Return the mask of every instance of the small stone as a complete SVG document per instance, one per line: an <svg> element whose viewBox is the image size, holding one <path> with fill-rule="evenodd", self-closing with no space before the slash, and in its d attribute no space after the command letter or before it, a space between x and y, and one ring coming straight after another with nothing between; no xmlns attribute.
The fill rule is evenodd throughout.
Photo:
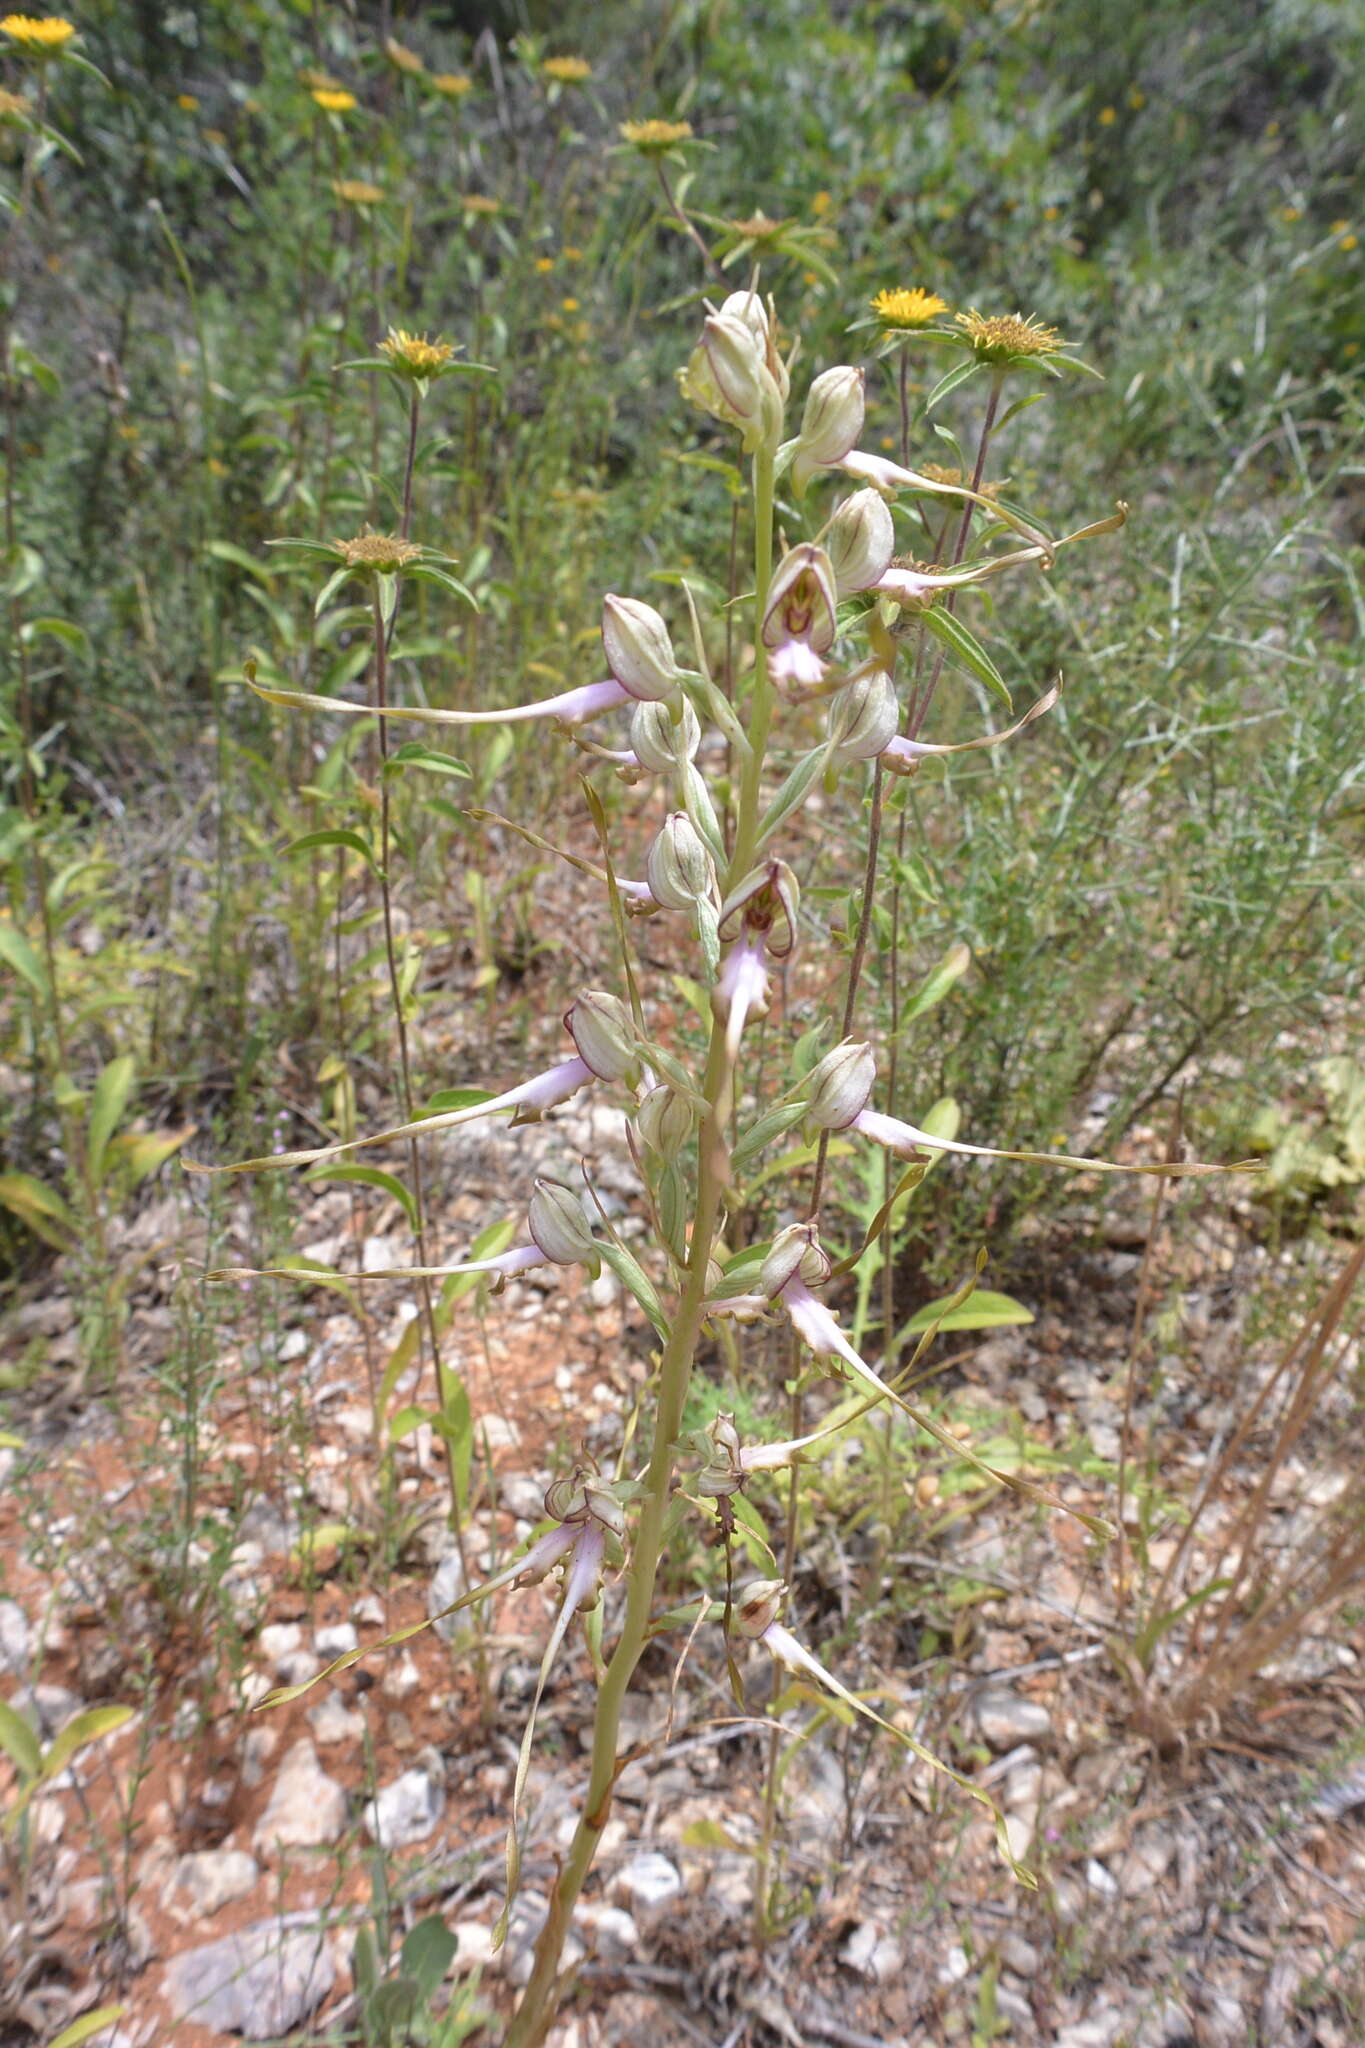
<svg viewBox="0 0 1365 2048"><path fill-rule="evenodd" d="M261 1630L258 1640L259 1654L274 1668L278 1669L280 1661L298 1651L302 1645L302 1630L299 1624L290 1622L267 1625Z"/></svg>
<svg viewBox="0 0 1365 2048"><path fill-rule="evenodd" d="M260 1852L268 1853L277 1847L318 1846L337 1840L346 1825L346 1795L341 1785L322 1772L312 1740L304 1736L286 1751L269 1804L254 1833L253 1846Z"/></svg>
<svg viewBox="0 0 1365 2048"><path fill-rule="evenodd" d="M1034 1813L1026 1811L1011 1811L1004 1815L1004 1827L1010 1853L1016 1862L1023 1862L1033 1842L1036 1830Z"/></svg>
<svg viewBox="0 0 1365 2048"><path fill-rule="evenodd" d="M363 1821L368 1834L386 1850L400 1848L425 1839L437 1826L445 1807L445 1788L423 1769L414 1767L383 1788L363 1809Z"/></svg>
<svg viewBox="0 0 1365 2048"><path fill-rule="evenodd" d="M492 1451L511 1448L520 1442L515 1427L499 1414L480 1416L476 1425L476 1436L481 1442L486 1439L488 1448Z"/></svg>
<svg viewBox="0 0 1365 2048"><path fill-rule="evenodd" d="M584 1935L593 1951L607 1960L618 1960L634 1952L639 1947L639 1934L634 1918L623 1909L605 1904L580 1902L575 1911L574 1924Z"/></svg>
<svg viewBox="0 0 1365 2048"><path fill-rule="evenodd" d="M943 1964L938 1973L940 1982L950 1984L962 1982L970 1974L971 1964L964 1947L955 1944L948 1949Z"/></svg>
<svg viewBox="0 0 1365 2048"><path fill-rule="evenodd" d="M868 1920L861 1923L852 1933L839 1952L839 1960L860 1976L879 1983L889 1982L902 1971L904 1960L901 1945L885 1933L875 1921Z"/></svg>
<svg viewBox="0 0 1365 2048"><path fill-rule="evenodd" d="M1111 1897L1117 1894L1119 1888L1117 1882L1106 1866L1094 1858L1090 1858L1085 1865L1085 1880L1090 1890L1102 1896Z"/></svg>
<svg viewBox="0 0 1365 2048"><path fill-rule="evenodd" d="M290 1927L278 1920L266 1920L220 1940L173 1956L165 1971L165 1994L177 2021L191 2020L209 2030L238 2033L256 2041L287 2033L320 2005L332 1988L336 1973L331 1948L316 1928Z"/></svg>
<svg viewBox="0 0 1365 2048"><path fill-rule="evenodd" d="M682 1877L675 1866L667 1857L649 1851L630 1860L617 1874L615 1882L617 1889L626 1893L636 1906L646 1910L658 1909L683 1891Z"/></svg>
<svg viewBox="0 0 1365 2048"><path fill-rule="evenodd" d="M333 1746L363 1740L366 1724L364 1715L348 1707L340 1697L334 1694L325 1698L308 1711L307 1717L312 1728L315 1743L322 1746Z"/></svg>
<svg viewBox="0 0 1365 2048"><path fill-rule="evenodd" d="M386 1619L385 1608L380 1599L374 1594L364 1594L356 1601L351 1610L353 1619L356 1624L366 1626L383 1626Z"/></svg>
<svg viewBox="0 0 1365 2048"><path fill-rule="evenodd" d="M545 1518L544 1489L528 1474L499 1475L497 1482L497 1506L504 1511L534 1524Z"/></svg>
<svg viewBox="0 0 1365 2048"><path fill-rule="evenodd" d="M182 1899L191 1911L199 1917L209 1917L225 1905L244 1896L254 1888L259 1878L260 1870L256 1860L244 1851L222 1850L196 1852L181 1856L173 1867L162 1902L173 1910L176 1899Z"/></svg>
<svg viewBox="0 0 1365 2048"><path fill-rule="evenodd" d="M451 1929L458 1944L451 1968L461 1976L476 1967L487 1968L496 1964L497 1959L492 1948L492 1929L484 1923L462 1920Z"/></svg>
<svg viewBox="0 0 1365 2048"><path fill-rule="evenodd" d="M1037 1702L1023 1698L1012 1692L1001 1689L981 1694L974 1704L974 1718L984 1740L995 1750L1004 1751L1018 1744L1035 1742L1051 1734L1051 1719L1047 1709Z"/></svg>
<svg viewBox="0 0 1365 2048"><path fill-rule="evenodd" d="M1035 1945L1019 1934L1007 1931L999 1937L996 1947L1002 1965L1021 1977L1027 1978L1036 1976L1041 1966L1041 1955Z"/></svg>
<svg viewBox="0 0 1365 2048"><path fill-rule="evenodd" d="M403 1656L387 1670L381 1684L381 1689L388 1698L405 1699L421 1687L421 1673L410 1653L404 1652Z"/></svg>
<svg viewBox="0 0 1365 2048"><path fill-rule="evenodd" d="M267 1765L279 1743L279 1729L268 1725L250 1728L242 1740L242 1782L250 1790L264 1781Z"/></svg>
<svg viewBox="0 0 1365 2048"><path fill-rule="evenodd" d="M428 1589L427 1612L438 1638L449 1643L464 1624L460 1615L444 1615L443 1610L452 1605L466 1590L467 1582L461 1558L457 1552L452 1551L437 1567Z"/></svg>
<svg viewBox="0 0 1365 2048"><path fill-rule="evenodd" d="M328 1663L358 1647L358 1631L352 1622L341 1622L318 1628L315 1633L313 1646L319 1658Z"/></svg>
<svg viewBox="0 0 1365 2048"><path fill-rule="evenodd" d="M30 1651L30 1627L24 1611L13 1599L0 1599L0 1671L21 1677L27 1668Z"/></svg>

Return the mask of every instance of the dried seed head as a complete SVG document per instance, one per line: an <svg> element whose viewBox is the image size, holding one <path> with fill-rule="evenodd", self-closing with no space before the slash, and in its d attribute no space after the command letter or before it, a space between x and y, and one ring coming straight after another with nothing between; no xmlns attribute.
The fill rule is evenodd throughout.
<svg viewBox="0 0 1365 2048"><path fill-rule="evenodd" d="M420 558L423 552L421 547L398 536L376 534L367 530L352 539L335 539L332 544L348 567L372 571L377 574L397 574L403 567Z"/></svg>
<svg viewBox="0 0 1365 2048"><path fill-rule="evenodd" d="M1025 317L1017 313L1007 316L983 316L974 308L965 313L956 314L955 319L978 358L987 363L1002 364L1021 358L1046 354L1063 345L1056 329L1045 325L1032 316Z"/></svg>

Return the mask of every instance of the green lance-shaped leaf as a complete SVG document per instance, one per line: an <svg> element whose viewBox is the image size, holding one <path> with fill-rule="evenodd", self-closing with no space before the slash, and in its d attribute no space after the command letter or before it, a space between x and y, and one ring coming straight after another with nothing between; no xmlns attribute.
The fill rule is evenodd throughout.
<svg viewBox="0 0 1365 2048"><path fill-rule="evenodd" d="M122 1054L109 1061L99 1075L93 1091L88 1131L88 1164L93 1181L98 1185L103 1176L107 1148L126 1107L135 1082L136 1062L131 1054Z"/></svg>
<svg viewBox="0 0 1365 2048"><path fill-rule="evenodd" d="M940 605L934 604L919 613L920 620L931 634L947 647L1010 709L1013 703L1004 680L981 644L962 622Z"/></svg>

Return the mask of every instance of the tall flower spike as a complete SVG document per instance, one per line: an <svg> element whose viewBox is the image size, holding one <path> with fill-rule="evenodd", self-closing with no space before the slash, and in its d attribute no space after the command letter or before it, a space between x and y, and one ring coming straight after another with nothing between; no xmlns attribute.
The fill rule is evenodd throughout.
<svg viewBox="0 0 1365 2048"><path fill-rule="evenodd" d="M762 623L762 640L770 655L769 671L775 683L818 684L825 672L824 658L835 641L837 597L834 572L824 549L812 543L802 543L788 551L773 576Z"/></svg>

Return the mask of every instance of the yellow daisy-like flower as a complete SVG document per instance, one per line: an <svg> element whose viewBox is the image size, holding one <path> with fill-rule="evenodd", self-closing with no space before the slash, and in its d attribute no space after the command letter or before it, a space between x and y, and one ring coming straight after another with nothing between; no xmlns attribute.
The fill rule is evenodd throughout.
<svg viewBox="0 0 1365 2048"><path fill-rule="evenodd" d="M954 317L976 355L983 361L997 363L1023 356L1033 356L1048 353L1060 345L1058 331L1039 322L1032 315L1026 318L1018 313L1008 316L984 316L973 309Z"/></svg>
<svg viewBox="0 0 1365 2048"><path fill-rule="evenodd" d="M1353 251L1358 245L1358 238L1353 232L1340 238L1339 247L1344 251Z"/></svg>
<svg viewBox="0 0 1365 2048"><path fill-rule="evenodd" d="M894 329L913 329L926 326L939 315L948 311L948 303L936 294L915 286L911 289L882 290L870 303L883 327Z"/></svg>
<svg viewBox="0 0 1365 2048"><path fill-rule="evenodd" d="M576 297L567 296L561 300L561 310L566 313L574 313L580 309L580 302Z"/></svg>
<svg viewBox="0 0 1365 2048"><path fill-rule="evenodd" d="M685 121L675 122L652 118L639 121L629 121L620 125L619 131L625 142L645 155L660 155L674 146L691 138L693 131L691 124Z"/></svg>
<svg viewBox="0 0 1365 2048"><path fill-rule="evenodd" d="M10 14L0 20L0 33L15 43L29 56L42 60L60 55L76 33L74 24L61 17L33 17L22 14Z"/></svg>
<svg viewBox="0 0 1365 2048"><path fill-rule="evenodd" d="M336 198L343 203L359 207L371 206L380 203L385 195L381 186L362 180L338 179L332 181L332 190Z"/></svg>
<svg viewBox="0 0 1365 2048"><path fill-rule="evenodd" d="M316 88L312 91L311 96L317 106L325 112L341 114L354 110L357 105L356 96L346 89Z"/></svg>
<svg viewBox="0 0 1365 2048"><path fill-rule="evenodd" d="M426 67L418 53L390 37L384 44L385 54L389 61L396 69L411 75L422 73Z"/></svg>
<svg viewBox="0 0 1365 2048"><path fill-rule="evenodd" d="M1101 126L1111 126L1115 124L1118 118L1116 110L1113 106L1107 105L1099 111L1097 119Z"/></svg>
<svg viewBox="0 0 1365 2048"><path fill-rule="evenodd" d="M823 219L833 210L833 199L831 193L827 190L821 189L814 194L811 201L811 212L818 219Z"/></svg>
<svg viewBox="0 0 1365 2048"><path fill-rule="evenodd" d="M1146 105L1146 95L1140 88L1132 87L1127 94L1127 105L1134 111L1139 111Z"/></svg>
<svg viewBox="0 0 1365 2048"><path fill-rule="evenodd" d="M536 259L535 268L539 274L547 274L554 269L554 259L547 256Z"/></svg>
<svg viewBox="0 0 1365 2048"><path fill-rule="evenodd" d="M198 110L200 103L198 97L191 93L186 92L178 95L175 103L179 109L186 112L194 112Z"/></svg>
<svg viewBox="0 0 1365 2048"><path fill-rule="evenodd" d="M563 84L581 83L591 75L592 69L590 62L580 56L567 55L546 58L541 65L543 74L555 82Z"/></svg>
<svg viewBox="0 0 1365 2048"><path fill-rule="evenodd" d="M563 258L570 263L581 261L583 257L583 250L575 245L565 245L562 251Z"/></svg>
<svg viewBox="0 0 1365 2048"><path fill-rule="evenodd" d="M467 75L460 73L443 73L431 75L430 83L436 91L451 99L459 99L468 94L473 88L473 79Z"/></svg>
<svg viewBox="0 0 1365 2048"><path fill-rule="evenodd" d="M336 91L344 89L343 81L324 71L311 67L303 67L297 74L300 83L311 91L316 90Z"/></svg>
<svg viewBox="0 0 1365 2048"><path fill-rule="evenodd" d="M366 569L382 574L393 574L422 555L422 547L398 536L377 534L367 530L350 539L336 539L331 543L348 568Z"/></svg>
<svg viewBox="0 0 1365 2048"><path fill-rule="evenodd" d="M453 358L455 349L453 345L439 339L433 340L424 335L415 335L403 329L390 329L386 338L379 343L379 351L386 356L394 369L415 379L428 380Z"/></svg>
<svg viewBox="0 0 1365 2048"><path fill-rule="evenodd" d="M1283 221L1291 224L1298 221L1302 216L1302 208L1289 203L1280 209L1280 216Z"/></svg>

